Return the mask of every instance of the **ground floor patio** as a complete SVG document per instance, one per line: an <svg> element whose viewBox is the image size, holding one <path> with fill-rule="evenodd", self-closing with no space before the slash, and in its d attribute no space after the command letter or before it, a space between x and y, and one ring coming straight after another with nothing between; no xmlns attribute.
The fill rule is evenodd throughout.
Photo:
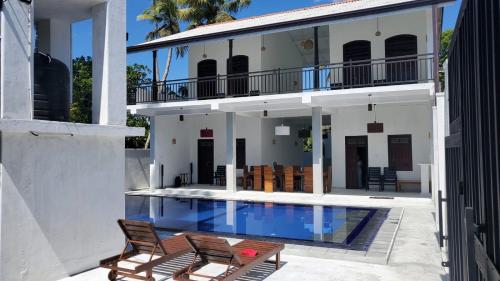
<svg viewBox="0 0 500 281"><path fill-rule="evenodd" d="M303 250L311 254L294 254L292 250L282 254L282 268L276 272L272 265L264 265L255 269L239 280L378 280L433 280L437 281L446 280L446 273L441 264L441 254L437 237L433 204L431 198L423 198L420 194L402 193L387 194L394 195L393 199L383 199L375 197L379 192L367 192L356 194L349 194L345 192L320 196L309 194L296 194L276 193L270 194L266 200L272 200L276 202L326 204L352 206L380 207L393 209L404 208L397 233L394 239L390 255L386 264L373 263L366 259L336 259L329 258L312 247ZM162 190L163 196L168 192L173 196L202 196L210 198L241 200L263 200L262 192L242 191L232 193L221 190L213 190L208 194L206 190L192 189L170 189ZM191 259L187 256L157 267L155 271L156 280L171 280L172 272L179 268L188 265ZM107 271L102 269L95 269L63 280L65 281L107 280ZM366 255L366 253L357 253L353 252L349 255ZM206 270L218 271L218 268L210 268ZM153 196L161 196L157 190ZM149 191L140 191L133 194L145 193ZM122 236L115 239L123 240Z"/></svg>

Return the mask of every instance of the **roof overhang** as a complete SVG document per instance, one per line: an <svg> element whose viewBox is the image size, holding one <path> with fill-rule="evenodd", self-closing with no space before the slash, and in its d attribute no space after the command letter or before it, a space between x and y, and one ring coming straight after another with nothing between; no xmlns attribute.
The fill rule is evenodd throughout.
<svg viewBox="0 0 500 281"><path fill-rule="evenodd" d="M337 13L286 20L269 23L257 24L240 28L222 28L191 35L187 31L136 45L127 47L127 52L132 53L156 49L187 45L195 43L199 43L213 40L238 37L239 36L263 33L268 33L289 30L295 28L325 24L343 20L397 12L432 6L443 7L448 4L455 2L455 0L410 0L390 4L382 5L361 9L356 9ZM183 34L187 36L178 36Z"/></svg>

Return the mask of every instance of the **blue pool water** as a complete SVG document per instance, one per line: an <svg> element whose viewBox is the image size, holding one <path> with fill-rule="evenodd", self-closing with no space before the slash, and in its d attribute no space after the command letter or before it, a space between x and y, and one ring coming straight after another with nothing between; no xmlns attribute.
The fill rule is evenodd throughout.
<svg viewBox="0 0 500 281"><path fill-rule="evenodd" d="M299 205L240 201L230 201L195 199L163 198L152 198L150 202L153 210L128 215L128 219L139 219L152 221L156 227L173 230L222 233L234 235L245 235L315 242L322 242L349 245L363 229L378 209L347 207Z"/></svg>

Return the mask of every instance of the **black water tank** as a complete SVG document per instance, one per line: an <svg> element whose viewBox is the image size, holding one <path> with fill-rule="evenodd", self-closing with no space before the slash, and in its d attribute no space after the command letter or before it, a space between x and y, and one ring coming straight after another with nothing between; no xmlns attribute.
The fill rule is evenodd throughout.
<svg viewBox="0 0 500 281"><path fill-rule="evenodd" d="M35 53L34 56L34 118L40 120L60 121L65 122L69 121L69 111L70 105L69 101L70 97L70 72L67 66L62 62L47 55L39 53Z"/></svg>

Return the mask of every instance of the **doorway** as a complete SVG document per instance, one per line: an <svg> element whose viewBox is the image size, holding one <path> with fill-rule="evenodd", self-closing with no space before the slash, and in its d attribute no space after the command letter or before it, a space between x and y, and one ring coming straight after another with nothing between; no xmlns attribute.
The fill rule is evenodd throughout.
<svg viewBox="0 0 500 281"><path fill-rule="evenodd" d="M214 140L210 139L199 139L198 142L198 184L212 184L213 180L214 166Z"/></svg>
<svg viewBox="0 0 500 281"><path fill-rule="evenodd" d="M248 85L249 75L249 60L248 56L242 55L237 55L227 60L228 78L228 95L233 96L245 95L249 93Z"/></svg>
<svg viewBox="0 0 500 281"><path fill-rule="evenodd" d="M372 81L372 73L371 75L372 68L370 60L371 60L371 42L363 40L355 40L357 41L352 41L343 45L343 59L344 61L343 78L344 87L356 87L370 85Z"/></svg>
<svg viewBox="0 0 500 281"><path fill-rule="evenodd" d="M197 91L197 95L198 99L208 98L216 96L217 86L216 82L217 70L217 61L212 59L206 59L198 63L198 69L197 76L198 74Z"/></svg>
<svg viewBox="0 0 500 281"><path fill-rule="evenodd" d="M368 140L367 136L346 136L345 140L346 146L345 152L346 156L346 187L349 189L360 189L365 188L367 183L368 157Z"/></svg>
<svg viewBox="0 0 500 281"><path fill-rule="evenodd" d="M396 35L385 40L385 55L387 59L386 72L386 78L387 82L394 82L413 83L418 80L417 52L418 52L417 36L413 35Z"/></svg>

